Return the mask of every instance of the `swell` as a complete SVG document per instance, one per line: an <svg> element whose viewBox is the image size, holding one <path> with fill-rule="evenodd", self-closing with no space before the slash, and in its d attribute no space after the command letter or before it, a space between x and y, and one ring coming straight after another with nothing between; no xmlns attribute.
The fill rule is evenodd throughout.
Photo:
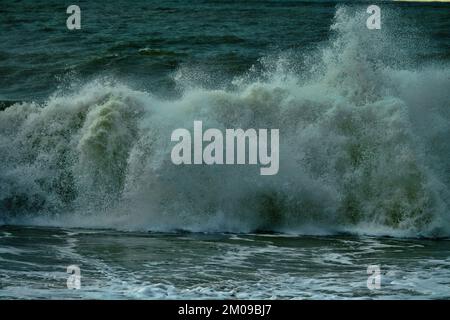
<svg viewBox="0 0 450 320"><path fill-rule="evenodd" d="M175 79L184 90L181 97L165 100L113 81L92 81L75 92L54 94L44 103L17 103L0 112L0 222L163 231L172 230L245 232L266 231L297 233L326 233L345 232L402 236L449 236L450 172L448 136L450 132L450 68L446 64L421 66L411 63L414 48L386 27L376 33L364 29L366 16L343 6L337 10L330 40L313 53L300 59L288 55L263 59L259 71L254 68L244 76L233 80L227 89L212 90L196 85L188 71L181 69ZM174 166L170 161L170 133L178 127L191 128L194 120L202 120L205 128L280 128L280 170L277 176L261 177L254 166Z"/></svg>

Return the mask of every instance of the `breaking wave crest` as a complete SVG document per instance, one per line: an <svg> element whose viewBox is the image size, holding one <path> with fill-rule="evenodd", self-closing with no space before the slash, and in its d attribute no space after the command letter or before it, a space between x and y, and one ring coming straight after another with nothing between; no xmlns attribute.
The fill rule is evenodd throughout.
<svg viewBox="0 0 450 320"><path fill-rule="evenodd" d="M251 232L256 230L295 233L323 233L346 232L403 236L448 236L450 232L450 146L448 139L450 132L450 69L448 65L407 66L412 58L388 28L373 32L365 28L365 16L343 7L337 10L331 39L314 53L295 61L287 55L262 61L264 72L249 71L248 75L232 81L228 89L209 89L189 83L182 69L178 75L185 88L180 97L165 99L114 82L94 81L74 92L54 95L44 103L17 103L0 112L0 222L83 227L95 227L163 231L171 230ZM191 128L194 120L202 120L204 128L280 128L280 171L276 176L259 176L257 166L174 166L170 160L170 133L177 128Z"/></svg>

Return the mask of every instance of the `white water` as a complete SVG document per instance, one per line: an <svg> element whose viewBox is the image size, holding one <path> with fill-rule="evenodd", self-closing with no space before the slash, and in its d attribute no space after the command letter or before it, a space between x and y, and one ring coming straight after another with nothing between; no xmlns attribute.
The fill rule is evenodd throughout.
<svg viewBox="0 0 450 320"><path fill-rule="evenodd" d="M154 97L151 93L136 91L123 84L103 80L89 83L75 92L54 95L44 104L27 103L17 104L0 113L0 223L116 228L130 230L171 230L251 232L257 229L293 233L326 233L345 232L402 236L448 236L450 232L450 169L448 140L450 127L450 67L446 65L413 66L413 49L403 46L408 40L395 38L387 27L376 33L365 29L364 15L355 15L342 7L336 13L333 36L322 48L297 62L283 56L273 63L263 61L264 73L253 72L233 81L234 89L213 90L197 87L181 69L178 76L185 89L181 97L165 100ZM170 133L177 128L190 128L194 120L202 120L205 128L280 128L280 169L277 176L261 177L256 166L174 166L170 160Z"/></svg>

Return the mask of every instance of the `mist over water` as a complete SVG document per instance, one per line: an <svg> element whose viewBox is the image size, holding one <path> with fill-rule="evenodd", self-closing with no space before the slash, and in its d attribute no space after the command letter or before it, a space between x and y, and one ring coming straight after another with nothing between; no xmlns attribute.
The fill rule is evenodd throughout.
<svg viewBox="0 0 450 320"><path fill-rule="evenodd" d="M450 236L450 145L448 141L450 130L450 64L445 60L420 63L416 54L418 44L396 28L401 17L392 10L382 11L387 22L379 32L365 28L366 12L346 6L336 8L328 39L305 53L294 50L266 56L242 75L219 81L223 86L212 88L209 84L216 76L191 67L179 67L172 77L179 92L167 98L113 77L100 77L82 85L76 80L72 87L63 86L43 102L24 102L15 104L0 112L0 221L4 224L24 224L71 227L114 228L122 230L236 232L266 231L299 234L331 234L343 232L374 235L445 237ZM280 128L280 170L276 176L259 176L259 166L174 166L170 160L170 133L177 128L191 128L194 120L203 121L203 128Z"/></svg>

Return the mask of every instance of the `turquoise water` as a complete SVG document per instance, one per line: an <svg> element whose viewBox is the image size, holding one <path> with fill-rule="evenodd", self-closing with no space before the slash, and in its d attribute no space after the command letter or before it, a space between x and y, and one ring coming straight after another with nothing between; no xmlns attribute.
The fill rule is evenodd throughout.
<svg viewBox="0 0 450 320"><path fill-rule="evenodd" d="M135 298L139 299L196 298L378 299L449 298L450 176L450 109L450 5L445 3L418 3L378 2L382 13L382 30L366 29L368 2L308 1L145 1L77 2L81 8L81 31L66 30L66 6L59 1L3 1L0 8L0 292L0 298ZM280 128L280 169L277 175L261 177L257 166L175 166L170 160L172 130L192 127L193 121L202 121L205 128ZM80 265L82 278L80 290L67 290L68 265ZM381 289L371 291L367 286L367 266L378 265L381 270Z"/></svg>

